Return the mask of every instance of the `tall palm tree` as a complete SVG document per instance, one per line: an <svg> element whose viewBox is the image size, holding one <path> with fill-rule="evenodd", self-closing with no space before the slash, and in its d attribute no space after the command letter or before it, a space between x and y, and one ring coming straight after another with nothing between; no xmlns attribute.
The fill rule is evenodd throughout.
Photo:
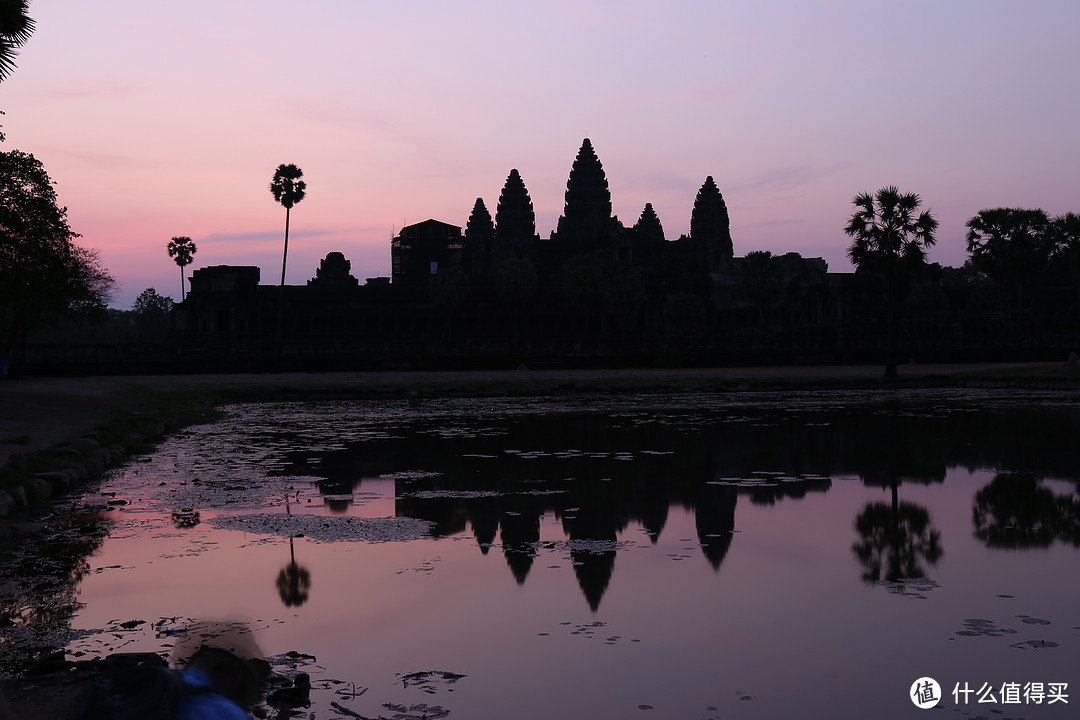
<svg viewBox="0 0 1080 720"><path fill-rule="evenodd" d="M172 257L180 268L181 274L181 301L183 301L185 296L185 283L184 268L193 261L193 256L197 249L195 244L190 237L182 236L172 238L167 247L169 256Z"/></svg>
<svg viewBox="0 0 1080 720"><path fill-rule="evenodd" d="M873 194L861 193L851 200L856 208L843 232L855 240L848 250L848 257L857 268L883 274L886 286L887 324L886 377L896 377L894 315L896 278L903 272L924 262L926 249L934 244L938 222L928 210L916 215L921 203L920 195L913 193L901 193L896 186L886 186Z"/></svg>
<svg viewBox="0 0 1080 720"><path fill-rule="evenodd" d="M276 202L284 206L286 210L286 216L281 284L284 287L288 243L290 211L294 205L304 199L306 190L306 183L302 180L303 172L299 167L293 164L280 164L276 170L269 188Z"/></svg>
<svg viewBox="0 0 1080 720"><path fill-rule="evenodd" d="M17 53L17 48L21 47L29 38L35 27L35 22L27 15L29 0L0 0L0 81L6 80L15 68L14 59Z"/></svg>

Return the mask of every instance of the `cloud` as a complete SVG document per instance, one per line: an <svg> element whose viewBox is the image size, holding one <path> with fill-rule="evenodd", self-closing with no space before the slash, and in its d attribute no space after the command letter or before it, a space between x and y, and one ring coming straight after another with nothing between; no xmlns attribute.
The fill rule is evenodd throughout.
<svg viewBox="0 0 1080 720"><path fill-rule="evenodd" d="M106 82L98 85L62 86L40 89L32 89L24 91L23 95L28 99L47 102L51 101L68 102L76 100L113 101L135 97L146 92L147 87L140 84L113 82Z"/></svg>
<svg viewBox="0 0 1080 720"><path fill-rule="evenodd" d="M739 193L787 191L800 188L813 184L821 179L843 171L849 168L852 164L844 162L834 162L829 164L808 163L778 167L751 177L733 186L731 191Z"/></svg>

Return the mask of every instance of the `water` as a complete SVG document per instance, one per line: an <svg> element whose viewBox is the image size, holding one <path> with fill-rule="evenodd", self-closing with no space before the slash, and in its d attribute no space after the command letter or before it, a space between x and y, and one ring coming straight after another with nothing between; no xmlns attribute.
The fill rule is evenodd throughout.
<svg viewBox="0 0 1080 720"><path fill-rule="evenodd" d="M112 527L81 582L73 627L87 632L70 649L92 655L131 650L186 651L199 643L208 622L248 628L264 654L305 653L279 669L311 672L316 718L344 716L332 703L365 717L550 718L910 717L919 712L908 696L913 681L926 675L939 681L945 709L1001 717L1073 717L1080 698L1080 502L1078 498L1080 407L1072 395L924 393L889 395L827 393L660 397L243 405L229 408L225 419L169 439L153 455L114 474L101 489L131 502L107 513ZM1015 704L1011 683L1067 683L1068 704L1019 696Z"/></svg>

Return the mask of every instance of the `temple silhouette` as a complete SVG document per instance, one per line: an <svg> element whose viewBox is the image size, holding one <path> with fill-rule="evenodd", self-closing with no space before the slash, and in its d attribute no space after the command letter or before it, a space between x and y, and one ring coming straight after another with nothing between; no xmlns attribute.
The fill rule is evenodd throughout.
<svg viewBox="0 0 1080 720"><path fill-rule="evenodd" d="M423 364L548 363L618 360L628 362L878 362L885 343L886 292L882 277L870 272L829 272L825 260L756 250L736 257L727 205L713 176L706 177L693 200L689 234L669 239L652 204L646 204L632 226L614 216L606 172L590 140L585 138L569 171L562 214L548 238L537 234L534 207L524 179L516 169L510 170L492 214L484 198L477 198L463 226L433 218L403 227L389 242L391 276L358 280L342 251L328 252L306 285L263 285L259 267L221 265L194 270L186 299L173 307L170 335L159 347L139 347L147 362L236 367L381 367ZM922 361L1002 359L1002 338L1014 324L961 270L929 264L904 276L898 321L900 353ZM1068 277L1035 282L1025 308L1043 325L1029 324L1011 347L1018 351L1069 345L1056 318L1073 290ZM121 348L115 355L130 363Z"/></svg>

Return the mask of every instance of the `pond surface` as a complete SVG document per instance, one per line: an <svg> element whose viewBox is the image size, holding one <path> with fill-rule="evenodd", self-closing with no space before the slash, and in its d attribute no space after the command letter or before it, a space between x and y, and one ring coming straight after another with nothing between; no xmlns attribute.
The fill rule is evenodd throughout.
<svg viewBox="0 0 1080 720"><path fill-rule="evenodd" d="M68 649L90 655L196 646L209 623L249 628L265 656L299 651L292 665L312 675L314 717L599 718L913 717L912 684L926 676L941 684L939 708L990 717L1075 717L1080 698L1080 449L1080 406L1075 395L910 392L884 395L845 393L587 398L233 405L220 423L193 428L111 476L101 489L130 502L107 513L112 525L80 585L72 626L87 632Z"/></svg>

